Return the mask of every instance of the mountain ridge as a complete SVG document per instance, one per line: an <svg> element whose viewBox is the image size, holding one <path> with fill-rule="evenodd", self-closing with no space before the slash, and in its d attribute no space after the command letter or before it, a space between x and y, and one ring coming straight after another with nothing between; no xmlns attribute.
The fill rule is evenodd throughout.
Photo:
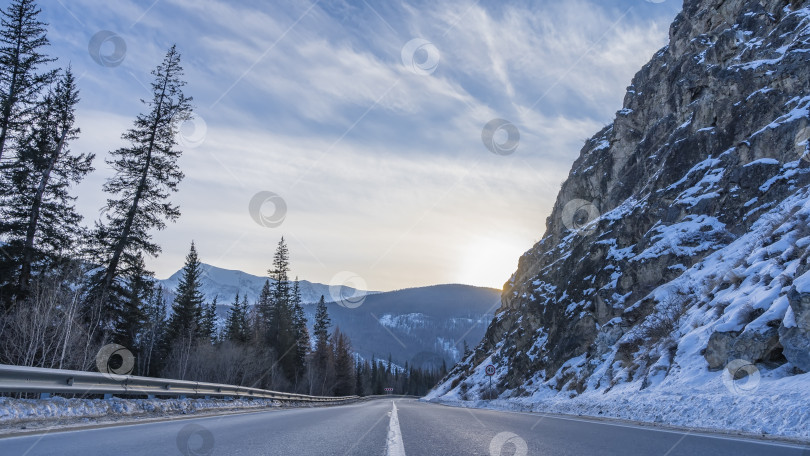
<svg viewBox="0 0 810 456"><path fill-rule="evenodd" d="M443 364L452 365L462 358L464 344L474 346L481 338L500 300L501 290L462 284L443 284L406 288L385 292L358 290L350 287L338 288L302 280L300 284L305 305L305 314L311 331L314 323L315 303L324 295L333 329L339 328L351 338L355 353L364 359L386 359L390 355L395 365L438 368ZM223 327L234 296L238 292L241 298L247 295L249 306L254 304L267 278L253 275L242 271L220 268L203 263L202 290L208 302L218 295L218 327ZM171 303L182 269L165 279L157 281L163 286L167 298Z"/></svg>
<svg viewBox="0 0 810 456"><path fill-rule="evenodd" d="M246 294L250 303L255 302L258 297L265 282L270 279L266 276L258 276L239 270L221 268L202 262L203 278L202 291L206 299L210 302L216 295L220 305L229 305L238 291L242 298ZM317 303L322 294L327 301L333 301L331 294L350 296L361 297L367 294L379 293L377 291L360 290L344 285L339 285L330 292L330 285L300 279L299 284L301 288L302 299L305 304ZM181 268L166 279L157 280L170 294L174 292L181 277L183 269Z"/></svg>

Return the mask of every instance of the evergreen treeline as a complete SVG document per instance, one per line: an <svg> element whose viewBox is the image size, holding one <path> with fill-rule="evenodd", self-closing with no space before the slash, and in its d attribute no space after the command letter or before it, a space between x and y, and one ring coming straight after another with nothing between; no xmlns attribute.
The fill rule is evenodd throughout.
<svg viewBox="0 0 810 456"><path fill-rule="evenodd" d="M152 286L152 274L144 268L144 256L158 254L161 248L152 241L153 233L178 217L180 209L168 200L184 176L176 164L181 152L177 147L176 134L180 123L191 114L190 99L183 94L183 71L177 49L173 45L152 73L152 96L142 101L145 107L122 137L128 145L111 153L107 163L115 172L101 188L108 196L101 218L91 227L84 226L75 206L74 188L93 170L93 154L74 153L70 148L80 133L75 123L75 112L81 97L71 67L58 67L56 59L48 55L47 25L39 19L41 11L34 0L10 0L0 12L0 308L3 314L0 323L0 362L34 366L91 369L100 346L113 341L126 346L152 345L143 361L154 367L155 327L144 333L140 324L160 306Z"/></svg>
<svg viewBox="0 0 810 456"><path fill-rule="evenodd" d="M355 389L359 396L388 394L425 396L447 373L447 368L444 364L438 369L426 369L409 367L407 362L403 368L395 367L389 358L387 363L377 360L357 362L355 367L356 377L356 384ZM392 392L387 392L385 388L393 388Z"/></svg>
<svg viewBox="0 0 810 456"><path fill-rule="evenodd" d="M48 56L47 25L39 19L40 10L34 0L11 0L0 13L0 306L0 363L66 369L95 370L99 348L112 342L130 349L136 361L132 374L225 383L322 395L382 394L388 386L397 394L423 394L447 372L407 368L403 370L377 360L357 362L349 338L336 327L333 331L324 298L317 305L312 335L308 329L298 281L290 278L289 250L281 238L260 297L253 303L237 294L224 319L217 318L218 297L207 303L201 289L204 272L193 241L172 303L144 265L144 258L161 252L152 235L180 216L179 208L169 200L184 176L178 165L179 151L176 136L179 124L191 116L191 98L182 93L185 84L179 51L173 45L152 73L151 96L143 101L143 110L122 135L127 145L111 152L106 163L114 172L101 189L109 196L101 209L102 217L88 228L74 207L73 188L93 171L94 154L73 153L69 146L81 134L74 121L80 93L70 67L58 68L55 58ZM117 367L115 358L107 366L115 372Z"/></svg>

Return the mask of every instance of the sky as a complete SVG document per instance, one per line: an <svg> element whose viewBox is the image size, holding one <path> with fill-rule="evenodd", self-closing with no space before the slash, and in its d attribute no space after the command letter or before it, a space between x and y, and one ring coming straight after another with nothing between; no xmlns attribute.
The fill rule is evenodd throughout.
<svg viewBox="0 0 810 456"><path fill-rule="evenodd" d="M106 196L100 189L113 172L104 160L108 152L126 144L119 138L144 108L139 99L149 98L150 73L173 43L180 51L186 79L185 94L194 97L195 117L179 127L178 138L183 154L179 163L186 177L171 200L181 207L181 218L153 235L164 251L146 264L161 279L180 269L193 239L203 262L264 276L282 235L290 246L292 274L309 281L384 291L443 283L458 283L501 288L516 268L519 256L542 238L555 198L585 140L612 121L634 74L667 42L669 25L681 8L680 0L438 1L310 0L266 2L262 0L42 0L43 17L49 24L50 54L76 73L82 98L76 117L82 136L72 144L72 151L96 153L95 170L76 189L77 207L88 225L99 219Z"/></svg>

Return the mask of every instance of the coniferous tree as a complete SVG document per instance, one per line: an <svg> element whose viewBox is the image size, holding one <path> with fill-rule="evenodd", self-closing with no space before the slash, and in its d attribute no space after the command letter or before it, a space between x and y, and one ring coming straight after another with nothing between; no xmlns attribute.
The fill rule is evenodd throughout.
<svg viewBox="0 0 810 456"><path fill-rule="evenodd" d="M240 316L239 324L242 332L242 337L245 342L248 342L250 339L250 321L249 317L250 313L250 306L248 300L247 294L244 294L242 300L240 304L240 310L239 314Z"/></svg>
<svg viewBox="0 0 810 456"><path fill-rule="evenodd" d="M187 254L181 278L177 287L175 300L172 306L173 313L169 322L167 333L166 343L170 344L181 338L186 339L194 339L204 334L202 324L204 297L201 291L202 264L198 257L194 242L192 242L189 253Z"/></svg>
<svg viewBox="0 0 810 456"><path fill-rule="evenodd" d="M270 332L274 325L275 306L274 305L273 295L269 278L264 283L255 307L254 337L257 342L261 342L272 346L272 341Z"/></svg>
<svg viewBox="0 0 810 456"><path fill-rule="evenodd" d="M298 343L295 332L293 300L289 277L289 252L283 236L274 255L273 266L268 272L272 281L272 302L273 308L271 320L272 324L268 331L268 340L270 345L275 351L278 357L278 361L287 379L293 383L300 373L297 354Z"/></svg>
<svg viewBox="0 0 810 456"><path fill-rule="evenodd" d="M310 388L311 394L320 395L327 395L332 393L335 375L334 368L334 358L330 341L329 329L331 325L331 321L328 314L328 310L323 296L321 296L317 305L316 305L315 318L313 329L313 335L315 339L315 346L309 358L310 380Z"/></svg>
<svg viewBox="0 0 810 456"><path fill-rule="evenodd" d="M291 293L288 274L289 272L289 252L283 237L282 237L278 245L274 256L272 269L268 270L268 274L272 280L271 300L272 311L267 320L270 325L268 329L268 339L271 345L278 350L282 344L283 333L289 329L291 321L290 303L291 297Z"/></svg>
<svg viewBox="0 0 810 456"><path fill-rule="evenodd" d="M145 322L144 310L150 291L153 287L150 273L146 272L142 257L134 270L137 272L129 277L125 287L121 310L115 314L113 324L113 340L117 343L132 351L137 351L138 337L142 332Z"/></svg>
<svg viewBox="0 0 810 456"><path fill-rule="evenodd" d="M329 329L331 322L325 302L324 296L321 296L316 308L315 319L313 330L315 338L315 349L313 355L313 360L316 370L320 375L324 375L326 370L329 353Z"/></svg>
<svg viewBox="0 0 810 456"><path fill-rule="evenodd" d="M333 348L335 360L335 381L334 396L342 396L353 395L355 391L354 366L351 351L351 345L349 339L336 327L333 336Z"/></svg>
<svg viewBox="0 0 810 456"><path fill-rule="evenodd" d="M299 281L296 276L293 288L292 296L293 312L293 327L296 343L296 365L295 369L296 373L296 382L302 377L305 371L307 358L310 351L310 339L305 312L303 307Z"/></svg>
<svg viewBox="0 0 810 456"><path fill-rule="evenodd" d="M67 69L37 108L37 118L29 132L21 142L16 159L11 166L9 187L13 191L5 198L0 225L0 233L6 245L4 249L7 255L3 257L2 272L18 299L24 298L28 290L34 265L39 264L42 269L50 269L60 258L73 252L80 231L79 224L81 217L72 205L75 198L69 194L70 187L80 182L92 169L93 154L71 154L68 145L80 132L75 126L75 111L79 98L72 71Z"/></svg>
<svg viewBox="0 0 810 456"><path fill-rule="evenodd" d="M106 223L98 223L96 231L97 253L105 269L95 280L96 284L92 297L115 306L115 296L109 296L117 291L116 280L131 275L134 259L141 254L157 255L162 249L152 241L150 231L164 229L166 221L175 221L180 215L179 208L168 201L171 192L175 192L183 174L176 163L182 151L175 149L177 142L175 135L178 123L188 117L191 111L190 100L181 92L184 84L179 52L172 46L159 66L153 71L152 98L143 102L149 109L148 113L138 115L132 128L121 136L130 144L111 153L112 157L108 162L116 174L104 184L104 190L112 195L104 208Z"/></svg>
<svg viewBox="0 0 810 456"><path fill-rule="evenodd" d="M229 310L225 330L224 339L237 343L243 343L247 342L247 316L242 309L242 303L239 298L239 293L237 293L234 302Z"/></svg>
<svg viewBox="0 0 810 456"><path fill-rule="evenodd" d="M55 74L53 70L39 70L54 60L42 53L42 48L49 44L46 34L46 25L38 17L41 12L34 0L11 0L6 9L2 10L2 17L0 23L0 162L5 157L11 143L26 127L30 120L42 89L52 81Z"/></svg>
<svg viewBox="0 0 810 456"><path fill-rule="evenodd" d="M363 364L358 360L355 366L355 394L361 396L366 396L365 392L363 382L364 373Z"/></svg>
<svg viewBox="0 0 810 456"><path fill-rule="evenodd" d="M139 356L137 358L141 375L152 376L156 375L160 367L159 347L160 341L164 338L167 325L167 306L162 287L158 284L154 284L153 288L151 289L143 311L144 323L139 346Z"/></svg>
<svg viewBox="0 0 810 456"><path fill-rule="evenodd" d="M204 308L202 320L202 336L208 339L213 345L218 339L216 321L216 317L218 296L215 296L211 303Z"/></svg>

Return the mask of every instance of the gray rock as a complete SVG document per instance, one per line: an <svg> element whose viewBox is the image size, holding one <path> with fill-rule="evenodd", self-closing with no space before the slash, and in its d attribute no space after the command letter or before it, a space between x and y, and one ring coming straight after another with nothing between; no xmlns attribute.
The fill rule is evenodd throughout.
<svg viewBox="0 0 810 456"><path fill-rule="evenodd" d="M783 353L786 359L800 369L806 372L810 372L810 293L799 293L794 287L788 295L789 303L794 315L797 326L786 328L783 324L779 329L779 334L780 342L784 348Z"/></svg>
<svg viewBox="0 0 810 456"><path fill-rule="evenodd" d="M791 290L788 294L788 298L790 306L794 314L794 318L797 325L802 331L810 332L810 293L799 293L794 286Z"/></svg>
<svg viewBox="0 0 810 456"><path fill-rule="evenodd" d="M780 342L783 347L783 354L787 360L800 369L805 372L810 372L810 334L797 327L785 328L784 326L779 329Z"/></svg>
<svg viewBox="0 0 810 456"><path fill-rule="evenodd" d="M776 327L769 327L765 332L752 331L736 332L716 332L711 335L705 351L704 356L711 370L721 369L734 359L741 359L753 363L759 363L769 361L773 358L775 353L782 349Z"/></svg>
<svg viewBox="0 0 810 456"><path fill-rule="evenodd" d="M737 332L716 332L711 335L706 349L704 353L704 357L708 363L710 369L715 370L721 369L727 364L730 359L735 359L730 356L732 352L733 345L739 333Z"/></svg>

